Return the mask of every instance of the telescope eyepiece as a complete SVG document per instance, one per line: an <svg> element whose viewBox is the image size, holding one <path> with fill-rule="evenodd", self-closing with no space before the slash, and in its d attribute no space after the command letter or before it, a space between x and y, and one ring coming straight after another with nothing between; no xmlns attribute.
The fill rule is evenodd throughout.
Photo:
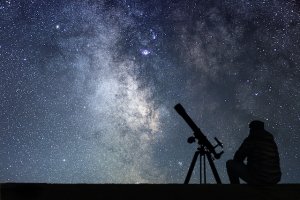
<svg viewBox="0 0 300 200"><path fill-rule="evenodd" d="M217 143L217 146L219 146L223 148L223 144L224 143L220 142L216 137L214 138Z"/></svg>

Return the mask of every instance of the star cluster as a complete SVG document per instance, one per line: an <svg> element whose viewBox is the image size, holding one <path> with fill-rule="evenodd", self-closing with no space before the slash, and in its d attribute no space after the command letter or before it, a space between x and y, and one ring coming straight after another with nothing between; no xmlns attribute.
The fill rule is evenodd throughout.
<svg viewBox="0 0 300 200"><path fill-rule="evenodd" d="M264 120L267 131L272 132L278 145L283 176L281 182L286 183L299 182L299 173L300 87L300 7L296 1L230 1L164 1L160 0L148 1L123 0L119 1L92 0L88 1L34 0L28 1L6 0L0 2L0 148L0 182L95 183L183 183L196 147L185 142L193 132L173 108L177 103L181 103L191 117L212 142L215 136L224 143L224 155L215 163L223 182L228 182L225 166L226 160L230 159L248 133L248 123L254 119ZM199 171L196 166L191 182L198 183ZM215 182L208 167L208 182Z"/></svg>

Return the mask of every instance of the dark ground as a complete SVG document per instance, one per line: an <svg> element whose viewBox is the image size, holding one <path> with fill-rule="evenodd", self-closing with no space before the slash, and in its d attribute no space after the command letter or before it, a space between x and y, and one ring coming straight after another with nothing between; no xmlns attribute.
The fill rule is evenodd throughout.
<svg viewBox="0 0 300 200"><path fill-rule="evenodd" d="M252 199L262 199L267 200L269 199L300 200L300 184L282 184L271 186L232 185L226 184L221 185L213 184L202 185L198 184L191 184L187 185L181 184L37 184L8 183L0 185L1 189L1 200L30 199L30 200L41 199L45 200L52 199L155 199L204 199L208 200L217 199L219 200L224 199L241 199L245 200Z"/></svg>

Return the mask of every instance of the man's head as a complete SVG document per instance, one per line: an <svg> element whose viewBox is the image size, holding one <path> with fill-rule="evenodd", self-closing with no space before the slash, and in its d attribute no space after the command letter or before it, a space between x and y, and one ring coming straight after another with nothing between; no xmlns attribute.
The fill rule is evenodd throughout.
<svg viewBox="0 0 300 200"><path fill-rule="evenodd" d="M255 121L251 121L249 124L250 131L251 130L264 130L264 122L258 120L253 120Z"/></svg>

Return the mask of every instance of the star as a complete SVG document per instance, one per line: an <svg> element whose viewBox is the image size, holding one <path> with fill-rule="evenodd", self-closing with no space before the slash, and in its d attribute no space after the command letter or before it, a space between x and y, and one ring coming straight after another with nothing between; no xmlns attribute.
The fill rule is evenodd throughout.
<svg viewBox="0 0 300 200"><path fill-rule="evenodd" d="M150 54L150 51L146 49L142 49L144 50L141 50L142 55L145 55L146 56Z"/></svg>
<svg viewBox="0 0 300 200"><path fill-rule="evenodd" d="M180 161L178 161L178 164L181 168L183 165L184 164Z"/></svg>

